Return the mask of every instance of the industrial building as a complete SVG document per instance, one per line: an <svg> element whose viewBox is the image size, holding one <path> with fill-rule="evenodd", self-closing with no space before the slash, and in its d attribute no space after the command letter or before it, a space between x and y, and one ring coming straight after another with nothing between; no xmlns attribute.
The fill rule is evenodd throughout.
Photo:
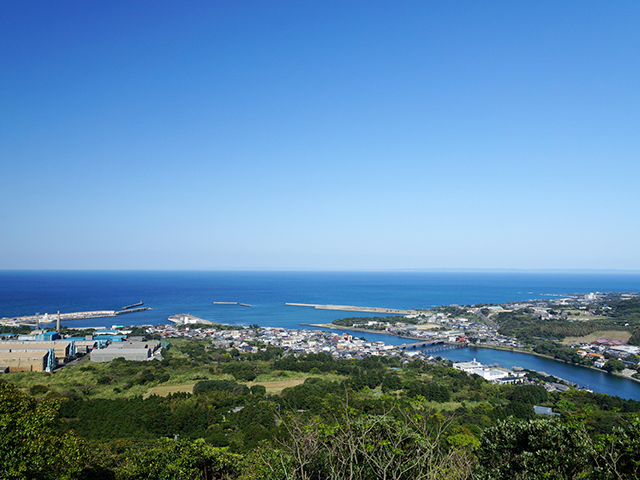
<svg viewBox="0 0 640 480"><path fill-rule="evenodd" d="M65 363L74 358L76 354L75 343L73 342L59 340L53 341L21 341L6 341L0 342L0 352L14 353L19 352L32 352L53 350L57 363Z"/></svg>
<svg viewBox="0 0 640 480"><path fill-rule="evenodd" d="M160 341L140 342L134 342L124 341L110 344L107 348L92 350L90 354L91 361L98 362L108 362L118 358L122 358L133 361L145 361L150 359L152 355L160 346Z"/></svg>
<svg viewBox="0 0 640 480"><path fill-rule="evenodd" d="M37 372L50 371L55 363L55 358L53 350L22 351L0 351L0 370L7 373L28 371Z"/></svg>

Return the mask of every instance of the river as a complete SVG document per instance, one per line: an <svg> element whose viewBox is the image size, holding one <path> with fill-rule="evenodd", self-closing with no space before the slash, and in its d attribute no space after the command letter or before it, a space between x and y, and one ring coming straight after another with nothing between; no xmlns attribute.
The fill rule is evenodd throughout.
<svg viewBox="0 0 640 480"><path fill-rule="evenodd" d="M596 370L570 364L535 355L512 351L478 347L469 347L456 349L440 351L432 355L449 359L455 362L465 362L475 360L485 365L497 364L506 368L519 367L549 374L597 392L628 399L640 400L640 383L618 376ZM347 332L358 337L363 337L372 342L381 341L387 344L399 345L411 341L392 335L340 329L329 329L339 334Z"/></svg>
<svg viewBox="0 0 640 480"><path fill-rule="evenodd" d="M640 400L640 383L611 374L546 358L524 353L478 347L460 348L436 353L442 357L457 362L465 362L475 359L485 365L497 364L502 367L510 368L516 366L549 374L560 378L597 392L628 399Z"/></svg>

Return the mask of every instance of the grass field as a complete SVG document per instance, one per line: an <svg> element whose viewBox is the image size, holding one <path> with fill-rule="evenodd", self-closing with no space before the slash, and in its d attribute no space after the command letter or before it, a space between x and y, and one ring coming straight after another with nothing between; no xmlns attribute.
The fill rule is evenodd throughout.
<svg viewBox="0 0 640 480"><path fill-rule="evenodd" d="M146 398L152 395L165 396L175 393L181 392L192 393L195 383L185 383L187 384L173 385L161 385L150 389L145 393L144 398ZM261 385L265 387L267 391L267 393L274 394L280 393L284 388L292 387L304 383L304 379L289 379L287 380L265 382L250 382L246 384L249 387L256 385Z"/></svg>
<svg viewBox="0 0 640 480"><path fill-rule="evenodd" d="M286 380L275 381L265 382L252 382L246 385L250 387L254 385L262 385L266 387L267 393L273 394L280 393L284 388L293 387L304 383L304 379L290 379Z"/></svg>
<svg viewBox="0 0 640 480"><path fill-rule="evenodd" d="M581 337L566 337L563 342L563 344L570 344L584 342L591 342L599 338L607 338L621 341L625 344L631 336L631 333L627 331L613 330L603 331L595 332L589 335Z"/></svg>

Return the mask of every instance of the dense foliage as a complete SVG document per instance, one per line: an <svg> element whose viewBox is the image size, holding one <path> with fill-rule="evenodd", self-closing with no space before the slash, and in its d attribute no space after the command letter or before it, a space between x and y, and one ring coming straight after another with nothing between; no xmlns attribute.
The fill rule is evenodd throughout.
<svg viewBox="0 0 640 480"><path fill-rule="evenodd" d="M558 318L542 318L532 310L528 308L512 311L499 312L492 317L499 325L499 333L517 338L527 343L537 343L537 340L561 340L567 337L581 337L601 331L613 330L630 331L633 335L628 343L640 345L640 300L632 299L614 301L591 308L591 313L598 315L588 320L575 320L570 314L563 310L553 311Z"/></svg>
<svg viewBox="0 0 640 480"><path fill-rule="evenodd" d="M129 362L121 360L102 365L82 364L52 375L37 375L37 383L26 383L22 389L0 381L0 477L12 479L87 478L121 480L144 479L400 479L635 478L640 464L640 441L638 437L640 402L573 390L564 393L550 392L538 384L495 385L457 370L447 361L404 361L398 358L371 357L360 360L337 359L328 354L286 355L281 349L267 348L253 354L214 349L204 341L177 342L163 361ZM96 382L95 390L78 387L62 391L55 382L67 376ZM181 381L191 382L191 391L153 395L152 390ZM562 416L546 419L535 415L533 405L549 406ZM279 382L289 386L276 392L265 388ZM27 382L28 376L6 377Z"/></svg>

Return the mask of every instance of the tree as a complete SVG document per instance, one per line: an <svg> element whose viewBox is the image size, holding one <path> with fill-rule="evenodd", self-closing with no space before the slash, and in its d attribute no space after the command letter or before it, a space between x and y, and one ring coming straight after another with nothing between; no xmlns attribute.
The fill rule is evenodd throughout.
<svg viewBox="0 0 640 480"><path fill-rule="evenodd" d="M381 415L362 414L347 404L342 404L333 421L326 423L317 418L305 423L299 417L289 416L284 419L283 426L287 433L287 439L280 441L279 449L262 451L261 460L270 467L274 475L279 472L279 478L290 480L323 479L419 480L434 479L466 480L471 478L474 463L471 452L473 445L472 438L464 438L456 431L448 443L446 432L448 425L441 416L398 407L390 407Z"/></svg>
<svg viewBox="0 0 640 480"><path fill-rule="evenodd" d="M54 430L60 402L56 400L44 400L39 403L32 397L20 392L15 386L4 381L0 381L0 478L18 480L79 479L91 468L88 450L83 441L70 432L59 436Z"/></svg>
<svg viewBox="0 0 640 480"><path fill-rule="evenodd" d="M132 450L126 458L126 462L119 470L119 476L124 480L208 480L237 478L240 472L241 455L229 453L223 448L213 447L207 444L201 439L189 442L165 438L158 441L153 448L142 451Z"/></svg>
<svg viewBox="0 0 640 480"><path fill-rule="evenodd" d="M611 373L611 372L615 372L622 371L625 367L623 363L619 360L615 359L611 360L610 360L605 364L604 369Z"/></svg>
<svg viewBox="0 0 640 480"><path fill-rule="evenodd" d="M636 417L621 426L614 427L612 434L601 437L596 444L596 464L593 477L602 480L625 478L640 478L640 437L637 435L640 430L640 419Z"/></svg>
<svg viewBox="0 0 640 480"><path fill-rule="evenodd" d="M589 471L594 452L592 445L584 428L564 425L555 420L534 420L522 422L509 418L485 430L481 439L481 445L477 452L479 466L477 479L506 480L547 478L562 479L575 479Z"/></svg>

